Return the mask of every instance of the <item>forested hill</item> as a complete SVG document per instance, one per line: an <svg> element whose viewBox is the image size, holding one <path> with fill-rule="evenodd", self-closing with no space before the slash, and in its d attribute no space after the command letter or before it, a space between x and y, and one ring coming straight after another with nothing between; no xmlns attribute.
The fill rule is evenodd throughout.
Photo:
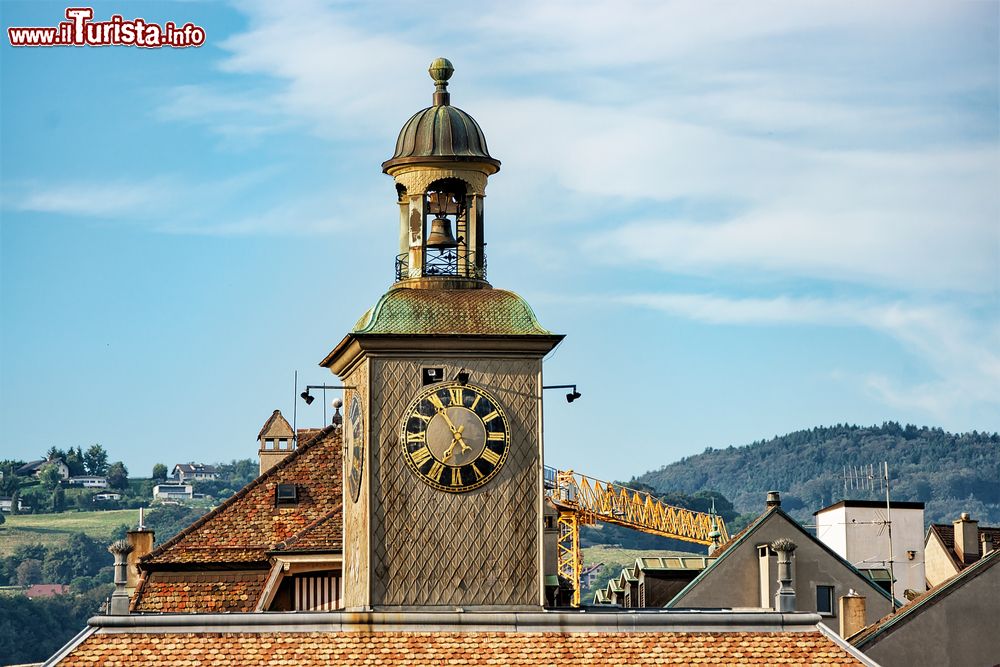
<svg viewBox="0 0 1000 667"><path fill-rule="evenodd" d="M842 425L805 430L744 446L712 449L644 474L632 480L654 487L659 493L679 492L691 494L705 489L717 490L733 502L738 512L758 514L763 510L766 491L777 490L782 494L782 507L802 521L810 521L812 512L846 497L857 499L885 498L869 492L853 491L844 496L843 467L889 462L892 499L926 502L925 520L929 522L951 522L966 510L983 525L1000 525L1000 435L994 433L950 434L940 429L886 422L881 426L862 427Z"/></svg>

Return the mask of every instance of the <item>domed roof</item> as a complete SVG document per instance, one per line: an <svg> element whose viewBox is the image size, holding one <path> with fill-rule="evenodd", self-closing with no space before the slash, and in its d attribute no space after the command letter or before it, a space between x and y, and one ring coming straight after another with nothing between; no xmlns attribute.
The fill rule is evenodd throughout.
<svg viewBox="0 0 1000 667"><path fill-rule="evenodd" d="M430 65L429 72L436 85L432 106L419 111L408 120L400 132L393 157L382 164L384 173L394 166L417 163L484 162L499 170L500 162L489 155L484 133L472 116L460 109L450 105L450 95L447 91L448 80L455 69L447 59L439 58Z"/></svg>
<svg viewBox="0 0 1000 667"><path fill-rule="evenodd" d="M529 305L518 295L510 291L495 289L433 289L391 288L357 323L351 333L370 334L422 335L487 335L552 336L550 332L540 325Z"/></svg>

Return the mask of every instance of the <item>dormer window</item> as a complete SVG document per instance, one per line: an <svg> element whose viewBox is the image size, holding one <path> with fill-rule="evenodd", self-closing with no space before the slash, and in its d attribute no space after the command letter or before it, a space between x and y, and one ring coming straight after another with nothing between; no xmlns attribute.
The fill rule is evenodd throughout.
<svg viewBox="0 0 1000 667"><path fill-rule="evenodd" d="M287 505L296 504L298 501L296 484L277 484L275 500L276 505Z"/></svg>

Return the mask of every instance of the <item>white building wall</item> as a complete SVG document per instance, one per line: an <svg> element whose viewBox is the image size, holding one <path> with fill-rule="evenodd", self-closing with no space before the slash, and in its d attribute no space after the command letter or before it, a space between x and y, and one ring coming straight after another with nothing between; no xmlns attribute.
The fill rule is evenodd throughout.
<svg viewBox="0 0 1000 667"><path fill-rule="evenodd" d="M849 504L821 511L816 515L817 537L858 569L889 568L889 542L888 531L884 523L886 516L886 507L854 507ZM920 592L926 591L924 557L924 510L909 508L892 508L891 512L894 585L893 592L897 599L904 599L905 590Z"/></svg>

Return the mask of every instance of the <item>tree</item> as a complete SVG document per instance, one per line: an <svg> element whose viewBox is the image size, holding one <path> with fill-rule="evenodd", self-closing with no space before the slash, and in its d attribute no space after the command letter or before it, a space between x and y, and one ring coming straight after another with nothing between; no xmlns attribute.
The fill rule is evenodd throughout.
<svg viewBox="0 0 1000 667"><path fill-rule="evenodd" d="M165 480L167 476L168 471L166 466L162 463L158 463L153 466L152 475L153 480Z"/></svg>
<svg viewBox="0 0 1000 667"><path fill-rule="evenodd" d="M128 486L128 471L123 462L119 461L110 465L107 471L107 475L109 486L116 489L126 489Z"/></svg>
<svg viewBox="0 0 1000 667"><path fill-rule="evenodd" d="M61 485L58 485L53 489L51 499L52 511L58 513L64 511L66 502L65 491Z"/></svg>
<svg viewBox="0 0 1000 667"><path fill-rule="evenodd" d="M4 524L6 520L4 515L3 512L0 512L0 525L2 525Z"/></svg>
<svg viewBox="0 0 1000 667"><path fill-rule="evenodd" d="M105 449L99 444L94 444L85 452L83 457L87 473L91 475L106 475L108 467L108 455Z"/></svg>
<svg viewBox="0 0 1000 667"><path fill-rule="evenodd" d="M65 460L66 456L66 453L52 445L46 453L46 460L48 461Z"/></svg>
<svg viewBox="0 0 1000 667"><path fill-rule="evenodd" d="M75 449L71 448L67 450L64 461L69 469L71 476L75 476L84 475L86 471L82 453L79 447Z"/></svg>
<svg viewBox="0 0 1000 667"><path fill-rule="evenodd" d="M34 558L25 560L18 565L16 569L16 577L17 585L24 586L29 586L42 581L42 562Z"/></svg>
<svg viewBox="0 0 1000 667"><path fill-rule="evenodd" d="M38 474L38 478L46 489L53 489L58 486L59 486L62 480L62 475L57 465L49 463L42 467Z"/></svg>
<svg viewBox="0 0 1000 667"><path fill-rule="evenodd" d="M93 577L106 567L111 567L113 560L103 544L83 533L74 533L65 547L50 552L44 563L43 572L46 579L51 582L68 584L78 577Z"/></svg>

